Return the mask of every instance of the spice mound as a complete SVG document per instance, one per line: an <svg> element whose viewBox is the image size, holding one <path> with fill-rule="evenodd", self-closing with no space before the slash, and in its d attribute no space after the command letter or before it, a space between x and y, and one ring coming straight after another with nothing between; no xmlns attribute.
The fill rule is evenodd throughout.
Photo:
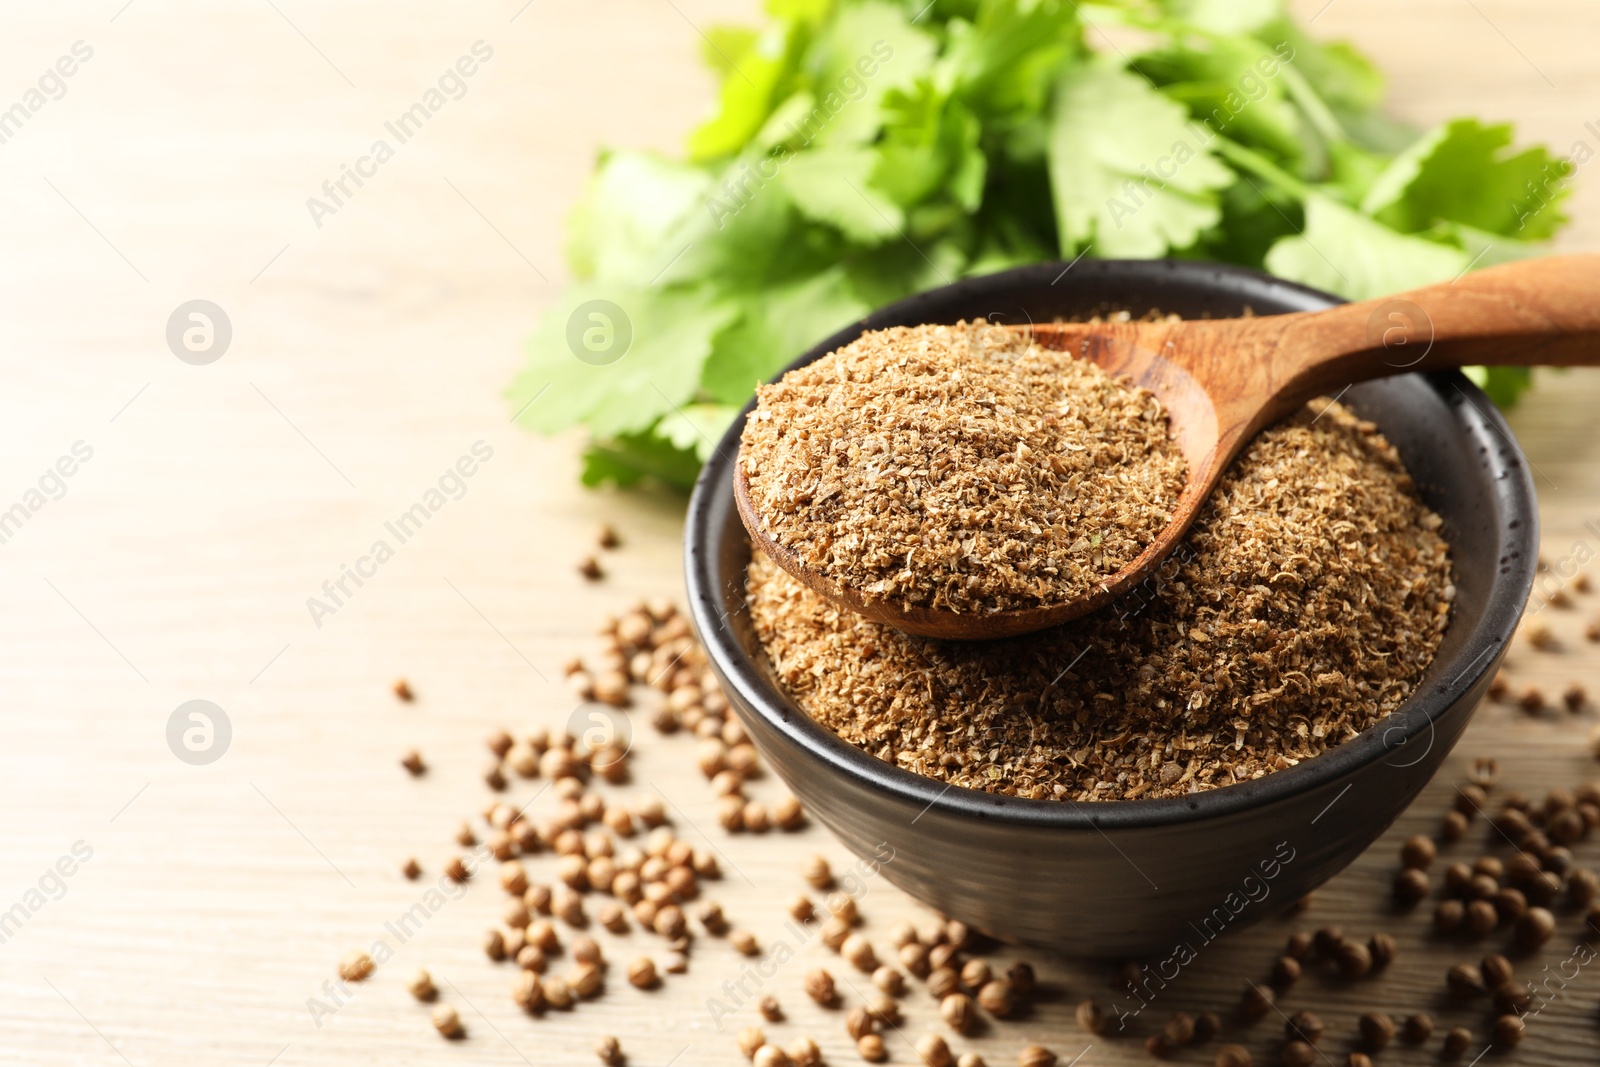
<svg viewBox="0 0 1600 1067"><path fill-rule="evenodd" d="M1455 591L1440 519L1420 502L1395 450L1372 424L1320 399L1259 435L1231 467L1184 542L1151 581L1106 609L1054 629L998 642L944 642L911 636L837 607L803 586L757 551L746 576L753 625L781 684L810 717L879 759L955 785L1036 799L1109 800L1174 796L1265 776L1344 742L1396 709L1417 685L1439 646Z"/></svg>
<svg viewBox="0 0 1600 1067"><path fill-rule="evenodd" d="M1038 347L1024 337L980 322L876 330L758 390L758 404L743 432L740 462L766 533L805 566L872 601L965 613L1020 609L1080 599L1135 558L1167 524L1185 483L1186 464L1169 435L1167 416L1152 393L1120 383L1090 362Z"/></svg>

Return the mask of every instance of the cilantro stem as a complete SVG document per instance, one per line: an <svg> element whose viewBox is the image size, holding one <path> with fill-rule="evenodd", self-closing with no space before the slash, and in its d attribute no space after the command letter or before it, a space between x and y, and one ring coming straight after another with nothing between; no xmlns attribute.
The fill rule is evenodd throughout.
<svg viewBox="0 0 1600 1067"><path fill-rule="evenodd" d="M1305 201L1318 194L1315 188L1290 174L1258 153L1219 134L1213 144L1214 150L1236 168L1250 173L1299 200Z"/></svg>

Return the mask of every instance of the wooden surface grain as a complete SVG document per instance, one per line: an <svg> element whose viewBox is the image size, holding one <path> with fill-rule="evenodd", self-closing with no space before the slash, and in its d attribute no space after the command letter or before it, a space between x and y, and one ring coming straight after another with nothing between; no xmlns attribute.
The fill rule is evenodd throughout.
<svg viewBox="0 0 1600 1067"><path fill-rule="evenodd" d="M0 948L0 1064L590 1063L596 1035L618 1034L635 1065L740 1062L730 1034L755 1019L748 1005L718 1030L707 1002L742 971L726 944L699 944L688 975L649 995L623 985L572 1014L528 1020L508 1000L509 973L484 961L476 942L501 907L485 883L446 903L331 1015L313 1017L339 954L375 941L423 895L396 870L413 853L435 877L457 821L484 804L482 738L494 727L563 726L574 710L557 676L604 616L640 596L678 594L680 500L577 490L573 443L514 432L502 395L535 315L562 277L560 224L601 144L675 146L709 99L696 29L753 5L692 0L479 0L443 5L78 1L8 8L0 41L0 103L8 107L80 40L93 54L1 149L0 512L21 500L63 456L92 451L0 548L0 692L6 697L0 753L0 913L13 917ZM1522 134L1563 147L1594 137L1598 11L1579 0L1320 1L1298 5L1320 33L1354 37L1390 72L1395 111L1420 123L1460 112L1517 119ZM1399 837L1434 826L1470 754L1498 755L1509 784L1532 791L1596 771L1581 742L1595 712L1528 719L1506 706L1486 705L1442 777L1380 847L1320 893L1302 922L1398 931L1402 957L1384 978L1348 986L1307 979L1284 1006L1322 1009L1330 1026L1326 1063L1340 1061L1359 1009L1433 1010L1443 1022L1478 1018L1438 1001L1446 964L1482 950L1430 945L1418 921L1392 919L1383 898ZM823 833L726 839L681 740L658 742L642 728L630 793L660 789L680 809L680 832L723 851L728 878L714 889L732 917L775 945L802 854L844 855ZM1578 372L1547 376L1513 419L1539 478L1546 550L1553 562L1595 547L1600 458L1592 417L1600 380ZM1031 1016L973 1039L992 1063L1010 1063L1025 1037L1092 1065L1142 1060L1136 1039L1088 1039L1070 1021L1076 998L1106 991L1101 967L1040 959L1048 990ZM305 205L479 40L493 50L454 99L318 227ZM1176 1008L1220 1006L1265 970L1291 920L1274 920L1206 950L1135 1024L1140 1029ZM306 606L477 443L494 451L428 524L318 626ZM1515 1063L1577 1063L1592 1060L1600 982L1590 967L1540 1015ZM1518 685L1594 681L1595 653L1579 633L1600 606L1591 594L1574 610L1546 609L1565 650L1513 652ZM767 980L791 1014L774 1036L815 1033L835 1063L852 1063L839 1020L803 1000L799 978L827 950L811 941ZM172 310L192 298L216 301L233 322L232 347L208 367L175 360L163 336ZM180 762L165 741L173 709L194 698L216 702L232 724L227 754L207 767ZM402 988L405 975L425 964L464 1014L468 1040L442 1043ZM603 518L623 533L606 582L588 586L572 570ZM1600 194L1582 175L1564 248L1600 250ZM918 908L876 883L861 904L875 937ZM936 1024L931 1000L908 997L907 1039ZM434 768L414 782L395 763L413 745ZM412 678L420 699L403 706L387 690L396 675ZM1568 951L1574 920L1566 915L1544 963ZM1385 1062L1431 1062L1432 1051L1386 1053ZM1271 1019L1248 1038L1264 1058ZM910 1062L910 1045L890 1035L893 1060Z"/></svg>

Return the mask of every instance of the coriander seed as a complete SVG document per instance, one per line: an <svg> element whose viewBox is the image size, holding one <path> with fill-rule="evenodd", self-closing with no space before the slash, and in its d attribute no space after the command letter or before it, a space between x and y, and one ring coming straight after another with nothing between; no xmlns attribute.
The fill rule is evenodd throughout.
<svg viewBox="0 0 1600 1067"><path fill-rule="evenodd" d="M412 776L419 776L426 772L426 765L417 750L412 749L403 754L400 763Z"/></svg>
<svg viewBox="0 0 1600 1067"><path fill-rule="evenodd" d="M1105 1031L1107 1024L1107 1015L1105 1009L1097 1002L1091 999L1085 999L1078 1004L1075 1012L1075 1016L1078 1026L1089 1033L1097 1035L1101 1034Z"/></svg>
<svg viewBox="0 0 1600 1067"><path fill-rule="evenodd" d="M742 1029L736 1037L736 1041L741 1051L747 1059L753 1058L755 1054L766 1042L765 1032L759 1027L751 1026Z"/></svg>
<svg viewBox="0 0 1600 1067"><path fill-rule="evenodd" d="M1491 1037L1494 1045L1501 1049L1510 1049L1520 1043L1525 1033L1525 1024L1520 1016L1512 1014L1504 1014L1494 1020Z"/></svg>
<svg viewBox="0 0 1600 1067"><path fill-rule="evenodd" d="M791 1060L785 1051L778 1046L771 1044L767 1044L758 1049L753 1059L754 1067L791 1067Z"/></svg>
<svg viewBox="0 0 1600 1067"><path fill-rule="evenodd" d="M1464 1027L1456 1027L1449 1030L1446 1034L1443 1043L1442 1050L1444 1057L1453 1059L1461 1057L1470 1047L1472 1040L1471 1031Z"/></svg>
<svg viewBox="0 0 1600 1067"><path fill-rule="evenodd" d="M945 1023L959 1033L964 1033L971 1029L976 1021L977 1015L974 1002L970 996L960 992L953 992L940 999L940 1014Z"/></svg>
<svg viewBox="0 0 1600 1067"><path fill-rule="evenodd" d="M1275 1007L1275 998L1270 988L1249 983L1241 996L1240 1010L1248 1018L1256 1019L1265 1015Z"/></svg>
<svg viewBox="0 0 1600 1067"><path fill-rule="evenodd" d="M628 981L637 988L644 989L654 988L658 983L659 979L654 961L648 957L639 957L629 964L627 970Z"/></svg>
<svg viewBox="0 0 1600 1067"><path fill-rule="evenodd" d="M1323 1024L1319 1016L1308 1010L1301 1010L1288 1017L1285 1024L1286 1037L1292 1040L1298 1039L1314 1045L1323 1033Z"/></svg>
<svg viewBox="0 0 1600 1067"><path fill-rule="evenodd" d="M337 969L339 976L346 981L363 981L371 975L375 968L374 960L367 953L359 950L354 950L341 957Z"/></svg>
<svg viewBox="0 0 1600 1067"><path fill-rule="evenodd" d="M1478 966L1470 963L1459 963L1449 969L1446 976L1446 983L1451 993L1460 998L1469 998L1479 996L1487 991L1482 972Z"/></svg>
<svg viewBox="0 0 1600 1067"><path fill-rule="evenodd" d="M1160 1033L1161 1038L1165 1046L1170 1049L1177 1049L1189 1045L1195 1038L1195 1023L1192 1015L1180 1011L1171 1016L1164 1025Z"/></svg>
<svg viewBox="0 0 1600 1067"><path fill-rule="evenodd" d="M935 998L940 1000L960 990L960 981L959 974L951 967L942 967L930 972L925 981L925 985L929 994Z"/></svg>
<svg viewBox="0 0 1600 1067"><path fill-rule="evenodd" d="M1018 1067L1055 1067L1057 1060L1056 1054L1044 1046L1036 1045L1030 1045L1023 1048L1018 1055Z"/></svg>
<svg viewBox="0 0 1600 1067"><path fill-rule="evenodd" d="M880 1036L876 1034L868 1034L861 1037L857 1042L857 1050L862 1059L868 1062L875 1063L882 1062L887 1059L887 1052L885 1044Z"/></svg>
<svg viewBox="0 0 1600 1067"><path fill-rule="evenodd" d="M1372 935L1368 943L1368 950L1373 970L1381 970L1393 962L1397 954L1398 948L1395 938L1389 933L1381 931Z"/></svg>
<svg viewBox="0 0 1600 1067"><path fill-rule="evenodd" d="M808 996L815 1002L825 1007L830 1007L837 1002L838 997L833 977L825 970L820 968L808 972L804 980L804 989Z"/></svg>
<svg viewBox="0 0 1600 1067"><path fill-rule="evenodd" d="M820 1049L814 1039L807 1036L799 1039L790 1046L788 1053L793 1064L797 1067L820 1067L822 1060Z"/></svg>
<svg viewBox="0 0 1600 1067"><path fill-rule="evenodd" d="M1401 859L1404 866L1410 868L1425 869L1432 864L1436 856L1436 847L1433 841L1425 835L1415 835L1404 842L1401 851Z"/></svg>
<svg viewBox="0 0 1600 1067"><path fill-rule="evenodd" d="M918 1056L927 1067L950 1067L952 1056L949 1045L943 1037L935 1033L928 1033L917 1041L915 1047Z"/></svg>
<svg viewBox="0 0 1600 1067"><path fill-rule="evenodd" d="M1358 1023L1363 1043L1372 1051L1381 1050L1391 1042L1396 1032L1396 1026L1391 1016L1381 1012L1371 1012L1361 1016Z"/></svg>
<svg viewBox="0 0 1600 1067"><path fill-rule="evenodd" d="M1229 1043L1219 1047L1213 1061L1214 1067L1253 1067L1253 1058L1247 1048L1239 1044Z"/></svg>
<svg viewBox="0 0 1600 1067"><path fill-rule="evenodd" d="M437 995L437 990L428 972L424 969L419 968L407 983L408 992L419 1001L432 1001Z"/></svg>
<svg viewBox="0 0 1600 1067"><path fill-rule="evenodd" d="M996 1018L1005 1019L1016 1013L1017 999L1006 979L991 979L979 989L977 996L978 1005L985 1011Z"/></svg>
<svg viewBox="0 0 1600 1067"><path fill-rule="evenodd" d="M1555 921L1551 912L1542 907L1531 907L1515 921L1514 937L1517 947L1523 951L1531 951L1548 941L1554 932Z"/></svg>
<svg viewBox="0 0 1600 1067"><path fill-rule="evenodd" d="M1346 941L1339 946L1336 953L1337 966L1344 975L1351 978L1363 977L1371 972L1373 963L1371 952L1367 946L1355 941Z"/></svg>
<svg viewBox="0 0 1600 1067"><path fill-rule="evenodd" d="M1424 1013L1415 1013L1410 1015L1405 1019L1401 1029L1402 1039L1409 1044L1420 1044L1426 1041L1431 1037L1433 1030L1433 1023L1431 1017Z"/></svg>
<svg viewBox="0 0 1600 1067"><path fill-rule="evenodd" d="M541 1010L545 1001L543 985L538 975L533 970L521 970L512 984L512 1000L525 1011L532 1013Z"/></svg>
<svg viewBox="0 0 1600 1067"><path fill-rule="evenodd" d="M619 1067L625 1062L618 1040L612 1036L604 1036L596 1040L594 1048L597 1058L608 1067Z"/></svg>
<svg viewBox="0 0 1600 1067"><path fill-rule="evenodd" d="M862 934L854 933L845 939L840 950L842 956L859 970L870 973L878 967L879 961L869 940Z"/></svg>
<svg viewBox="0 0 1600 1067"><path fill-rule="evenodd" d="M1294 984L1301 977L1302 969L1298 960L1291 956L1286 955L1278 958L1274 963L1272 971L1272 984L1279 989L1286 989Z"/></svg>
<svg viewBox="0 0 1600 1067"><path fill-rule="evenodd" d="M464 1031L458 1013L454 1007L446 1004L441 1004L434 1008L431 1014L431 1023L440 1034L449 1039L455 1039L462 1035Z"/></svg>
<svg viewBox="0 0 1600 1067"><path fill-rule="evenodd" d="M1297 1040L1289 1040L1280 1049L1278 1060L1281 1067L1314 1067L1317 1061L1317 1053L1313 1046L1305 1041Z"/></svg>

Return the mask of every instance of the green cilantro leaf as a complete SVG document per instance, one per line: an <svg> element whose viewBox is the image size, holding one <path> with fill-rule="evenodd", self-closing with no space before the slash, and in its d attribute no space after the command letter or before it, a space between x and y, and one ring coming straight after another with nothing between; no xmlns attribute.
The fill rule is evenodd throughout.
<svg viewBox="0 0 1600 1067"><path fill-rule="evenodd" d="M870 308L856 293L843 267L835 267L821 274L751 293L742 318L719 334L703 372L702 389L708 395L730 406L740 405L748 398L757 383L767 381L808 347L867 314Z"/></svg>
<svg viewBox="0 0 1600 1067"><path fill-rule="evenodd" d="M1439 221L1455 222L1500 235L1535 241L1550 238L1566 220L1559 207L1570 191L1565 182L1573 167L1540 147L1510 153L1513 136L1510 124L1485 125L1472 119L1460 119L1437 126L1400 155L1376 178L1362 203L1362 210L1401 232L1418 232Z"/></svg>
<svg viewBox="0 0 1600 1067"><path fill-rule="evenodd" d="M1092 242L1098 256L1150 257L1193 244L1201 233L1220 219L1217 191L1233 182L1233 174L1210 153L1207 132L1189 123L1184 108L1163 96L1144 78L1103 62L1069 69L1057 84L1049 147L1050 178L1054 192L1061 253L1068 257Z"/></svg>
<svg viewBox="0 0 1600 1067"><path fill-rule="evenodd" d="M557 432L581 423L601 437L646 430L661 417L693 397L714 338L739 313L732 302L706 285L695 289L627 288L586 284L573 287L547 314L530 344L531 362L512 385L509 396L521 425L545 433ZM622 338L631 332L631 340L623 350Z"/></svg>
<svg viewBox="0 0 1600 1067"><path fill-rule="evenodd" d="M877 153L873 149L845 146L820 148L796 155L780 172L783 189L800 212L814 221L837 227L847 238L861 244L879 244L898 236L904 227L903 210L874 186L872 179L878 163Z"/></svg>
<svg viewBox="0 0 1600 1067"><path fill-rule="evenodd" d="M1266 256L1266 266L1274 274L1358 301L1451 279L1466 269L1470 260L1460 249L1397 233L1369 217L1322 196L1314 196L1306 203L1304 233L1277 241Z"/></svg>

